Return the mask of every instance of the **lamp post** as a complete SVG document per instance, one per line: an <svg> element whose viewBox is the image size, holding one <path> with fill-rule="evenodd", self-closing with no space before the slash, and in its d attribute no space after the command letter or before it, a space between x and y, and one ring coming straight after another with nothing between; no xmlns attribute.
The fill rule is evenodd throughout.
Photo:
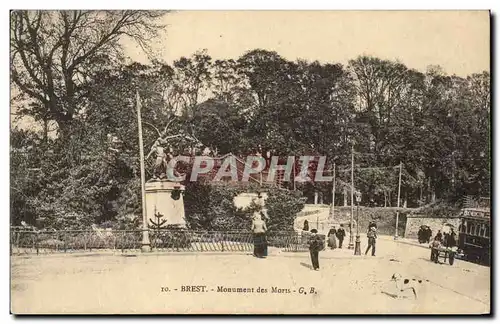
<svg viewBox="0 0 500 324"><path fill-rule="evenodd" d="M355 250L354 255L361 255L360 243L359 224L359 205L361 201L361 193L360 191L356 191L356 199L357 205L356 216L357 228L355 246Z"/></svg>

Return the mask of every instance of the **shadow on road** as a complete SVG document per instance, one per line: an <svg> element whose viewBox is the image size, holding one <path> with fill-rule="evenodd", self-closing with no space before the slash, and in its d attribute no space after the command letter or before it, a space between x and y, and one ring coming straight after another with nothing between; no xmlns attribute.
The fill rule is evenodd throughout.
<svg viewBox="0 0 500 324"><path fill-rule="evenodd" d="M429 263L437 264L441 265L446 264L448 264L440 261L437 262L437 263L434 261L432 261L428 258L424 258L422 257L418 259L426 261Z"/></svg>
<svg viewBox="0 0 500 324"><path fill-rule="evenodd" d="M301 265L307 268L312 270L313 269L311 265L309 264L303 263L305 262L300 262L300 266Z"/></svg>

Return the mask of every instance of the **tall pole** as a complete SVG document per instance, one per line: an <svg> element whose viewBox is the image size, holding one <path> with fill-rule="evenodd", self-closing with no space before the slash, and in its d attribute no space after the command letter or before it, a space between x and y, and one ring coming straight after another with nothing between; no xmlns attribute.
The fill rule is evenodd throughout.
<svg viewBox="0 0 500 324"><path fill-rule="evenodd" d="M352 228L353 226L354 206L354 202L353 204L354 198L354 145L352 145L351 160L351 210L350 231L350 237L349 242L348 249L354 249L353 234Z"/></svg>
<svg viewBox="0 0 500 324"><path fill-rule="evenodd" d="M402 162L400 162L399 169L399 173L398 192L397 210L396 217L396 224L395 235L394 239L397 240L398 238L398 234L399 216L400 198L401 188L401 184L402 166Z"/></svg>
<svg viewBox="0 0 500 324"><path fill-rule="evenodd" d="M357 201L356 216L357 226L356 235L355 248L354 255L361 255L360 243L359 224L359 211L360 195L359 197L357 192Z"/></svg>
<svg viewBox="0 0 500 324"><path fill-rule="evenodd" d="M333 182L332 187L333 185L332 192L332 221L336 220L335 219L335 196L336 184L335 180L336 174L336 165L334 162L333 171Z"/></svg>
<svg viewBox="0 0 500 324"><path fill-rule="evenodd" d="M140 158L141 184L142 211L142 233L141 252L149 252L151 248L150 245L147 217L146 207L145 190L145 175L144 154L143 141L142 130L141 107L140 97L137 89L136 94L136 106L137 110L139 142Z"/></svg>

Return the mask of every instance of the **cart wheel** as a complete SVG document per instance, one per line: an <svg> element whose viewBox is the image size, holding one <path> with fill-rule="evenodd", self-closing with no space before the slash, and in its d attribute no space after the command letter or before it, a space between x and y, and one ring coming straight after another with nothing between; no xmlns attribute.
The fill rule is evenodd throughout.
<svg viewBox="0 0 500 324"><path fill-rule="evenodd" d="M450 253L449 256L449 264L452 265L453 265L455 257L455 254L454 253Z"/></svg>

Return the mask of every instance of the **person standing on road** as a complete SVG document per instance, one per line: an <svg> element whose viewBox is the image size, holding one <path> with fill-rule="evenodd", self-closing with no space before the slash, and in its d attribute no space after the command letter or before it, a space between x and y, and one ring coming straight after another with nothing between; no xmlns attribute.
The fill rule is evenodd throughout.
<svg viewBox="0 0 500 324"><path fill-rule="evenodd" d="M463 219L461 220L461 224L459 227L459 235L458 233L459 241L459 247L462 248L464 247L466 231L467 227L466 228L466 223L465 219Z"/></svg>
<svg viewBox="0 0 500 324"><path fill-rule="evenodd" d="M441 246L441 241L437 238L437 234L433 241L430 245L431 249L431 261L434 261L435 263L439 263L439 249Z"/></svg>
<svg viewBox="0 0 500 324"><path fill-rule="evenodd" d="M343 242L344 238L346 235L345 231L343 227L343 224L341 224L339 229L337 230L336 235L339 241L339 247L341 250Z"/></svg>
<svg viewBox="0 0 500 324"><path fill-rule="evenodd" d="M252 224L252 229L254 241L254 251L253 255L259 258L264 258L266 253L266 240L265 233L267 230L266 224L262 219L260 213L255 213L254 218Z"/></svg>
<svg viewBox="0 0 500 324"><path fill-rule="evenodd" d="M366 256L371 247L372 251L372 256L375 256L376 246L377 230L375 226L371 226L367 234L368 240L368 244L365 254Z"/></svg>
<svg viewBox="0 0 500 324"><path fill-rule="evenodd" d="M442 238L443 236L440 229L439 231L438 229L438 232L435 237L435 239L441 242L442 242Z"/></svg>
<svg viewBox="0 0 500 324"><path fill-rule="evenodd" d="M328 234L328 245L331 249L335 249L337 248L336 237L336 232L337 232L334 225L329 231Z"/></svg>
<svg viewBox="0 0 500 324"><path fill-rule="evenodd" d="M304 223L303 227L303 231L307 231L305 232L309 231L309 224L308 220L305 220Z"/></svg>
<svg viewBox="0 0 500 324"><path fill-rule="evenodd" d="M315 229L311 229L311 236L308 241L311 258L311 262L314 270L318 271L320 267L319 264L319 251L323 250L324 248L324 239L317 234L317 230Z"/></svg>
<svg viewBox="0 0 500 324"><path fill-rule="evenodd" d="M446 238L446 247L447 247L451 248L456 246L457 244L456 238L456 234L454 230L455 229L451 229L451 233L448 234Z"/></svg>

